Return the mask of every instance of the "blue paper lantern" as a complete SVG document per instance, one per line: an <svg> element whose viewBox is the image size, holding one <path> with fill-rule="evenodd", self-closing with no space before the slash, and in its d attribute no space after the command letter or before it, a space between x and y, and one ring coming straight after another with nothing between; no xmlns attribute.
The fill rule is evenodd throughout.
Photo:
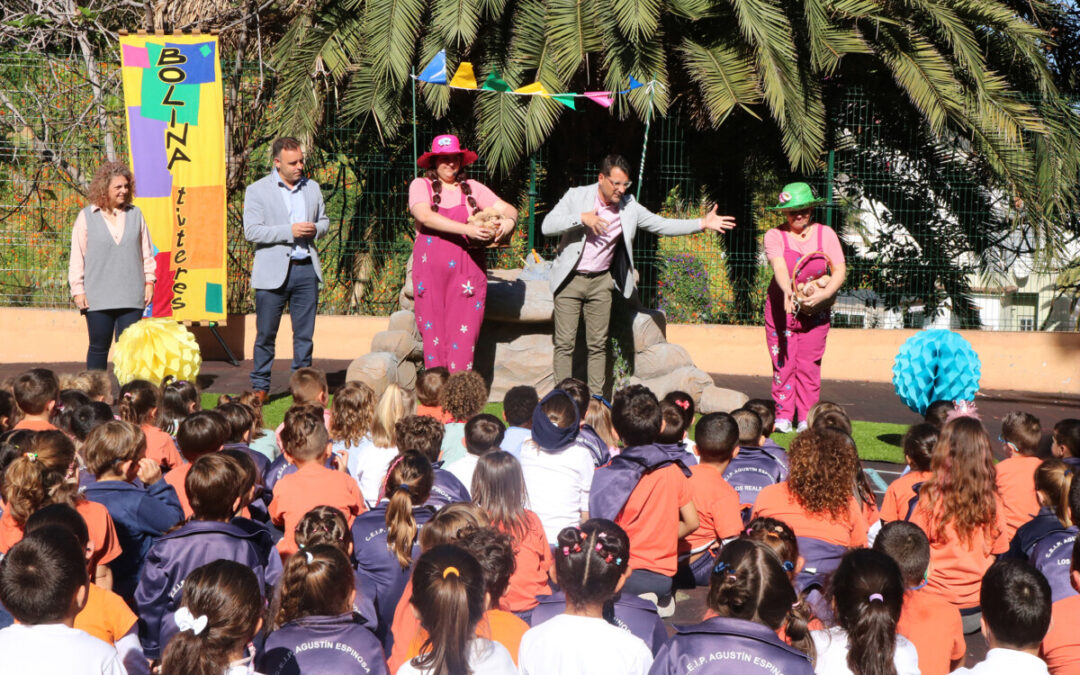
<svg viewBox="0 0 1080 675"><path fill-rule="evenodd" d="M973 400L979 386L981 367L978 356L968 341L958 333L944 329L923 330L910 338L902 345L895 359L893 370L893 382L896 393L911 410L922 416L932 402L940 400Z"/></svg>

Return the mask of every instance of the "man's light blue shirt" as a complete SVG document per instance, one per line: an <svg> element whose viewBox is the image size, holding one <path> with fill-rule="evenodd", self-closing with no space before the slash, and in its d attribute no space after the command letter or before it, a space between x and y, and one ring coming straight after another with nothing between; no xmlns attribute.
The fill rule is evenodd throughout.
<svg viewBox="0 0 1080 675"><path fill-rule="evenodd" d="M275 167L272 171L273 179L279 188L286 210L290 216L290 223L306 222L306 207L302 189L307 177L301 177L291 189L283 182ZM294 248L289 256L294 260L302 260L310 258L309 243L309 238L305 237L294 240Z"/></svg>

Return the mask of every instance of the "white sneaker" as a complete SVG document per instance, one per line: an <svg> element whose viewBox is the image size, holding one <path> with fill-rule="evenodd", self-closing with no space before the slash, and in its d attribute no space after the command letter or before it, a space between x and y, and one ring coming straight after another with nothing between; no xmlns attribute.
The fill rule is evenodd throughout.
<svg viewBox="0 0 1080 675"><path fill-rule="evenodd" d="M786 419L779 419L775 421L774 428L775 432L784 434L791 433L793 429L791 421Z"/></svg>
<svg viewBox="0 0 1080 675"><path fill-rule="evenodd" d="M675 601L674 592L669 597L668 602L663 605L659 605L659 599L656 593L647 593L641 594L637 597L650 602L657 606L658 614L661 618L668 618L674 615L676 605Z"/></svg>
<svg viewBox="0 0 1080 675"><path fill-rule="evenodd" d="M808 429L808 425L806 421L805 420L800 422L799 422L796 430L799 434L800 433L807 430Z"/></svg>

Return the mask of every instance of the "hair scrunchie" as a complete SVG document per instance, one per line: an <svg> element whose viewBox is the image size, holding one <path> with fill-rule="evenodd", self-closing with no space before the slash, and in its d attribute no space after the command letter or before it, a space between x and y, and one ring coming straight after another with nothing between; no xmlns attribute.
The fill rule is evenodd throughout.
<svg viewBox="0 0 1080 675"><path fill-rule="evenodd" d="M187 607L182 606L174 612L174 619L181 633L189 630L195 635L200 635L206 628L208 624L208 616L202 615L195 617Z"/></svg>

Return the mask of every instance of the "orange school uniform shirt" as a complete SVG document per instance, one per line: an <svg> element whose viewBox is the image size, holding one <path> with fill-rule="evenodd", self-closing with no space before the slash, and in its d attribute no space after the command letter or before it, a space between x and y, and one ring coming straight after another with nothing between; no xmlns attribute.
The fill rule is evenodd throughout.
<svg viewBox="0 0 1080 675"><path fill-rule="evenodd" d="M889 485L884 496L880 514L880 518L885 522L889 522L906 519L910 503L916 496L913 485L927 481L932 475L929 471L917 471L913 470L907 474L899 477Z"/></svg>
<svg viewBox="0 0 1080 675"><path fill-rule="evenodd" d="M1017 529L1029 521L1039 512L1040 508L1035 487L1034 474L1041 462L1040 458L1016 455L996 464L996 483L1004 511L1006 539L1011 540Z"/></svg>
<svg viewBox="0 0 1080 675"><path fill-rule="evenodd" d="M951 671L951 661L963 659L966 653L966 645L963 632L962 619L958 609L941 597L925 588L905 591L900 619L897 625L897 632L910 640L916 648L918 655L918 664L922 675L945 675Z"/></svg>
<svg viewBox="0 0 1080 675"><path fill-rule="evenodd" d="M942 536L934 536L941 513L933 513L924 508L926 503L923 497L915 507L910 521L922 528L930 540L931 552L931 570L927 588L939 594L955 606L962 609L978 606L982 577L993 562L993 557L1008 550L1009 540L1005 535L1003 509L999 498L997 505L997 520L989 536L984 528L978 528L972 535L970 541L962 541L951 522L945 529Z"/></svg>
<svg viewBox="0 0 1080 675"><path fill-rule="evenodd" d="M34 431L44 431L59 430L56 426L46 421L31 419L22 419L12 430L17 430L24 429Z"/></svg>
<svg viewBox="0 0 1080 675"><path fill-rule="evenodd" d="M73 627L83 631L109 644L114 644L126 635L137 622L137 617L120 596L113 592L99 587L95 584L90 583L86 605L75 617Z"/></svg>
<svg viewBox="0 0 1080 675"><path fill-rule="evenodd" d="M476 635L498 643L505 647L516 664L518 659L518 651L522 637L530 626L516 615L500 609L489 609L484 615L474 631ZM420 650L428 635L409 610L410 626L399 626L395 616L394 629L394 645L391 656L388 660L388 671L395 674L400 666L420 654ZM403 602L407 604L411 590L411 586L406 589L409 595L403 597ZM400 635L398 629L403 631Z"/></svg>
<svg viewBox="0 0 1080 675"><path fill-rule="evenodd" d="M164 475L164 480L175 489L177 495L184 514L185 519L189 518L194 514L187 496L185 485L186 477L192 466L191 463L185 462L172 469Z"/></svg>
<svg viewBox="0 0 1080 675"><path fill-rule="evenodd" d="M121 554L122 550L119 543L114 523L105 506L79 497L75 503L75 509L83 518L87 526L90 542L93 548L92 559L93 564L107 565ZM24 537L24 526L18 524L9 512L4 512L0 519L0 553L5 553Z"/></svg>
<svg viewBox="0 0 1080 675"><path fill-rule="evenodd" d="M445 424L453 420L452 416L444 411L442 407L438 406L428 406L420 404L417 404L415 414L421 416L427 416L437 420L442 423Z"/></svg>
<svg viewBox="0 0 1080 675"><path fill-rule="evenodd" d="M1055 602L1052 607L1052 619L1050 628L1042 643L1040 653L1047 665L1051 675L1080 675L1080 631L1076 628L1080 622L1080 595L1074 595Z"/></svg>
<svg viewBox="0 0 1080 675"><path fill-rule="evenodd" d="M516 568L509 580L508 588L499 603L499 608L511 612L523 612L534 608L538 603L536 596L549 593L548 572L553 562L551 553L541 521L535 513L525 509L526 530L524 538L519 540L515 535L513 543ZM510 532L504 528L500 528L505 532Z"/></svg>
<svg viewBox="0 0 1080 675"><path fill-rule="evenodd" d="M269 507L269 513L273 522L284 529L284 537L278 544L279 551L283 556L296 552L295 528L302 517L313 508L324 505L336 508L344 514L351 526L354 517L366 511L360 489L355 479L343 472L329 469L315 462L308 462L294 473L286 476L277 482L274 488L274 497Z"/></svg>
<svg viewBox="0 0 1080 675"><path fill-rule="evenodd" d="M643 476L631 493L625 505L615 519L615 523L624 529L630 541L630 553L629 566L631 570L644 569L672 577L677 571L679 508L693 502L689 481L678 466L669 464Z"/></svg>
<svg viewBox="0 0 1080 675"><path fill-rule="evenodd" d="M161 466L172 469L182 464L184 460L177 449L176 444L171 436L163 430L148 424L144 424L140 426L144 432L147 442L146 457L154 460Z"/></svg>
<svg viewBox="0 0 1080 675"><path fill-rule="evenodd" d="M722 472L712 465L700 463L690 467L691 475L688 482L692 500L697 510L699 521L699 527L680 542L679 552L697 551L713 542L737 536L742 529L739 495L732 486L723 479Z"/></svg>
<svg viewBox="0 0 1080 675"><path fill-rule="evenodd" d="M789 489L788 483L784 481L764 488L759 493L755 502L753 516L775 518L784 522L800 537L808 537L832 544L848 547L865 547L867 543L868 524L862 508L853 495L848 498L848 512L844 518L836 518L830 513L810 513L796 499Z"/></svg>

